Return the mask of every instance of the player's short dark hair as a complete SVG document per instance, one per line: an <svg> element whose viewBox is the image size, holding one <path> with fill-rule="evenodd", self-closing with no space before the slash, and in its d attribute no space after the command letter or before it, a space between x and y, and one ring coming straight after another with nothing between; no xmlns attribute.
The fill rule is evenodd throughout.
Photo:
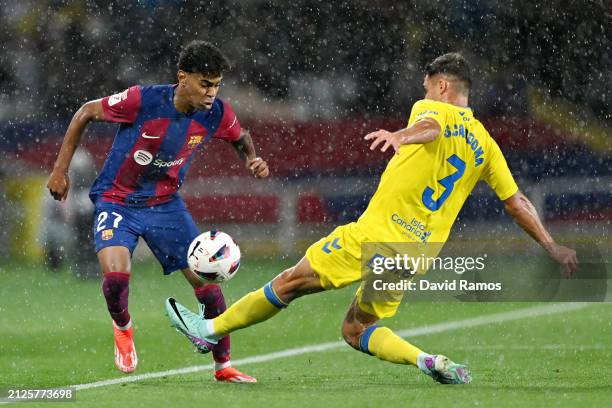
<svg viewBox="0 0 612 408"><path fill-rule="evenodd" d="M447 53L438 57L428 64L425 69L426 74L430 77L437 74L445 74L453 76L462 84L462 90L468 93L472 83L470 73L470 67L466 59L459 53L454 52L452 53Z"/></svg>
<svg viewBox="0 0 612 408"><path fill-rule="evenodd" d="M214 45L206 41L194 40L183 48L179 56L178 69L190 73L200 73L206 75L220 75L232 67L227 57Z"/></svg>

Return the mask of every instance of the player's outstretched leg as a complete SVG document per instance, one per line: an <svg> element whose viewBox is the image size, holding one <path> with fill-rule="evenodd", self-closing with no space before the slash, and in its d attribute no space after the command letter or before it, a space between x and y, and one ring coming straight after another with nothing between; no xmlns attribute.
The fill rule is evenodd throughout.
<svg viewBox="0 0 612 408"><path fill-rule="evenodd" d="M436 381L446 384L466 384L471 382L471 376L466 366L454 363L445 356L428 354L401 338L388 328L377 325L378 317L365 312L359 307L357 298L355 298L348 311L342 326L342 333L346 342L354 348L367 354L375 356L383 360L398 364L409 364L417 366L420 370L431 377Z"/></svg>
<svg viewBox="0 0 612 408"><path fill-rule="evenodd" d="M258 381L255 378L243 373L231 366L230 353L230 336L228 335L218 340L217 344L212 346L212 352L214 361L215 379L219 381L238 383L253 383ZM211 319L216 317L223 313L226 309L226 304L223 294L219 285L213 284L201 284L194 288L195 294L200 304L200 316L207 319ZM197 347L195 351L200 351Z"/></svg>
<svg viewBox="0 0 612 408"><path fill-rule="evenodd" d="M319 292L324 290L321 286L320 279L312 269L308 260L304 257L297 265L283 272L262 288L248 294L229 307L224 313L213 319L205 319L189 310L172 298L167 299L165 303L166 311L172 326L187 336L192 341L196 341L209 346L211 349L221 338L234 331L267 320L284 308L293 300L306 294Z"/></svg>

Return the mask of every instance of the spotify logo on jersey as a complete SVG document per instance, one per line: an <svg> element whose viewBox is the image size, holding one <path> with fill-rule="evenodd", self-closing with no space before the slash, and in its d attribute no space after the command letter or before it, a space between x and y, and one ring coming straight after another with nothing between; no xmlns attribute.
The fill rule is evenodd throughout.
<svg viewBox="0 0 612 408"><path fill-rule="evenodd" d="M150 152L143 150L137 150L134 154L134 159L138 164L143 165L147 165L152 162L153 156Z"/></svg>

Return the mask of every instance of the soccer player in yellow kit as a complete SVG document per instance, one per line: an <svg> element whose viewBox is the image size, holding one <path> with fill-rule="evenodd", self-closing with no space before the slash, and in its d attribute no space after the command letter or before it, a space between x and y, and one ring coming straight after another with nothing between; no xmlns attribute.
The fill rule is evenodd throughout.
<svg viewBox="0 0 612 408"><path fill-rule="evenodd" d="M561 265L568 276L575 272L577 261L575 251L557 244L543 226L532 204L518 189L500 149L467 105L471 81L468 63L459 53L448 53L437 58L427 66L424 80L425 98L414 103L407 128L394 132L381 130L368 134L364 139L372 141L370 148L385 151L392 147L395 151L366 210L356 222L338 227L329 235L310 246L305 255L295 266L284 271L262 288L246 295L215 319L206 320L190 311L170 297L166 302L166 310L173 326L190 338L206 344L214 344L216 340L234 331L268 319L286 307L295 299L308 294L343 287L361 280L361 244L365 242L418 242L441 243L446 241L458 213L477 182L483 179L504 203L507 211L527 233L533 237ZM367 300L362 298L363 283L350 306L342 326L343 337L353 348L393 363L414 365L438 382L458 384L469 383L472 378L466 366L454 363L445 356L428 354L398 336L390 329L376 324L380 319L394 315L400 300ZM418 223L419 229L406 228L407 222Z"/></svg>

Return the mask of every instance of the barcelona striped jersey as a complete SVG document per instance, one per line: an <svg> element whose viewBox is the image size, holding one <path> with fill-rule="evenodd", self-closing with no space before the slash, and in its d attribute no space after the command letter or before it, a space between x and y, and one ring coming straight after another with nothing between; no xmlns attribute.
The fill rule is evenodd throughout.
<svg viewBox="0 0 612 408"><path fill-rule="evenodd" d="M121 93L102 98L104 121L120 123L111 149L101 172L92 186L90 197L94 203L98 200L136 206L148 206L169 202L178 196L178 192L196 152L200 146L211 138L217 138L236 142L240 137L240 125L234 112L229 104L216 98L210 110L199 110L186 114L177 111L173 102L176 85L156 85L154 86L133 86Z"/></svg>

